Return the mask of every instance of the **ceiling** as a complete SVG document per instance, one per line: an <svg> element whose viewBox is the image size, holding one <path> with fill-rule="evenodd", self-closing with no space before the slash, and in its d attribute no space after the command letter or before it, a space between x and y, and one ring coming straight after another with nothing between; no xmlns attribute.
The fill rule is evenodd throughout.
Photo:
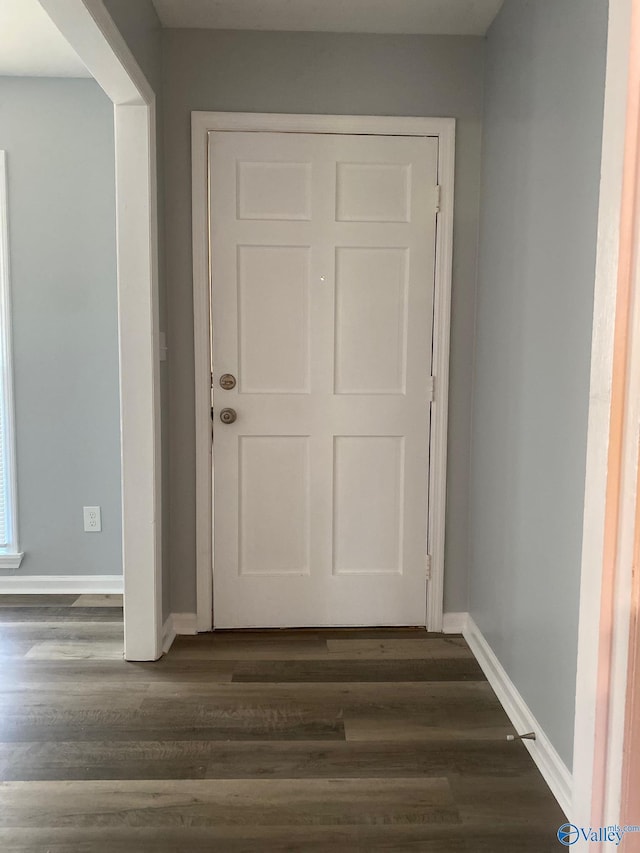
<svg viewBox="0 0 640 853"><path fill-rule="evenodd" d="M44 11L37 0L0 0L0 76L86 77L90 76L86 68Z"/></svg>
<svg viewBox="0 0 640 853"><path fill-rule="evenodd" d="M263 30L452 35L484 35L502 5L503 0L152 0L164 27Z"/></svg>
<svg viewBox="0 0 640 853"><path fill-rule="evenodd" d="M263 30L458 35L484 35L502 5L503 0L152 0L164 27ZM90 77L89 72L36 0L0 0L0 76Z"/></svg>

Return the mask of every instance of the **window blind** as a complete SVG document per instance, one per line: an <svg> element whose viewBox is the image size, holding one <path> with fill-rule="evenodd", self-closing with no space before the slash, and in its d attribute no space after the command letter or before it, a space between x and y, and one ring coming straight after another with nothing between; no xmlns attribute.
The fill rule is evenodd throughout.
<svg viewBox="0 0 640 853"><path fill-rule="evenodd" d="M13 505L15 498L15 454L13 445L14 437L13 387L10 324L10 298L7 179L7 169L6 152L0 150L0 550L12 553L17 552L16 509Z"/></svg>
<svg viewBox="0 0 640 853"><path fill-rule="evenodd" d="M5 365L0 362L0 547L8 547L10 544L8 532L9 528L8 517L10 512L8 490L8 468L6 456L7 445L6 436L6 399L7 399L4 376L5 372ZM0 330L0 361L4 361L3 355L5 351L4 330Z"/></svg>

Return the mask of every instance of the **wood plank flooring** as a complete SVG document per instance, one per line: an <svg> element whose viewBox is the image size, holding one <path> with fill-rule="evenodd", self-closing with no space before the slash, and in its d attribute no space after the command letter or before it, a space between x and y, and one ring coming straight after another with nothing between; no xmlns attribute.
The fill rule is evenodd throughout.
<svg viewBox="0 0 640 853"><path fill-rule="evenodd" d="M0 596L0 849L5 853L185 853L242 853L412 851L424 853L542 853L559 850L555 831L565 819L521 742L506 742L512 727L462 637L431 635L419 629L241 632L178 638L168 655L156 663L127 663L122 660L122 609L117 596Z"/></svg>

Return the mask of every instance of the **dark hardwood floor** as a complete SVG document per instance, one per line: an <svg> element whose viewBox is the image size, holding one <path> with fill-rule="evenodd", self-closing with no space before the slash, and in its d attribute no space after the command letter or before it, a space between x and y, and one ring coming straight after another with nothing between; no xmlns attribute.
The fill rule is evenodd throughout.
<svg viewBox="0 0 640 853"><path fill-rule="evenodd" d="M425 853L543 853L560 849L555 830L566 820L521 743L505 741L512 727L461 636L431 635L418 629L241 632L178 638L168 655L156 663L133 664L122 661L122 609L116 596L0 596L0 850L4 853L148 853L224 853L418 851Z"/></svg>

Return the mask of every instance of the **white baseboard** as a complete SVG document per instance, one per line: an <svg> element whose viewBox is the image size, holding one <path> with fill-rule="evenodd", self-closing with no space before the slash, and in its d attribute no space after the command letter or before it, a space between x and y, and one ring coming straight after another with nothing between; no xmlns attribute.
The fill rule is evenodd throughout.
<svg viewBox="0 0 640 853"><path fill-rule="evenodd" d="M469 646L518 734L534 731L536 735L536 741L527 740L523 741L543 777L566 815L570 814L572 799L572 775L513 683L471 616L469 614L463 634Z"/></svg>
<svg viewBox="0 0 640 853"><path fill-rule="evenodd" d="M445 612L443 615L443 624L442 629L444 634L459 634L463 632L466 627L468 618L468 612Z"/></svg>
<svg viewBox="0 0 640 853"><path fill-rule="evenodd" d="M55 576L17 575L4 576L0 575L0 594L123 594L123 575L92 575L88 576L74 575Z"/></svg>
<svg viewBox="0 0 640 853"><path fill-rule="evenodd" d="M173 613L172 615L174 628L177 635L195 635L197 632L197 617L196 613Z"/></svg>
<svg viewBox="0 0 640 853"><path fill-rule="evenodd" d="M163 625L162 632L162 653L166 654L169 650L175 639L176 633L173 621L173 614L169 614Z"/></svg>
<svg viewBox="0 0 640 853"><path fill-rule="evenodd" d="M177 635L195 635L197 632L197 614L193 613L172 613L167 618L163 626L162 637L162 647L163 653L167 653L171 646Z"/></svg>

